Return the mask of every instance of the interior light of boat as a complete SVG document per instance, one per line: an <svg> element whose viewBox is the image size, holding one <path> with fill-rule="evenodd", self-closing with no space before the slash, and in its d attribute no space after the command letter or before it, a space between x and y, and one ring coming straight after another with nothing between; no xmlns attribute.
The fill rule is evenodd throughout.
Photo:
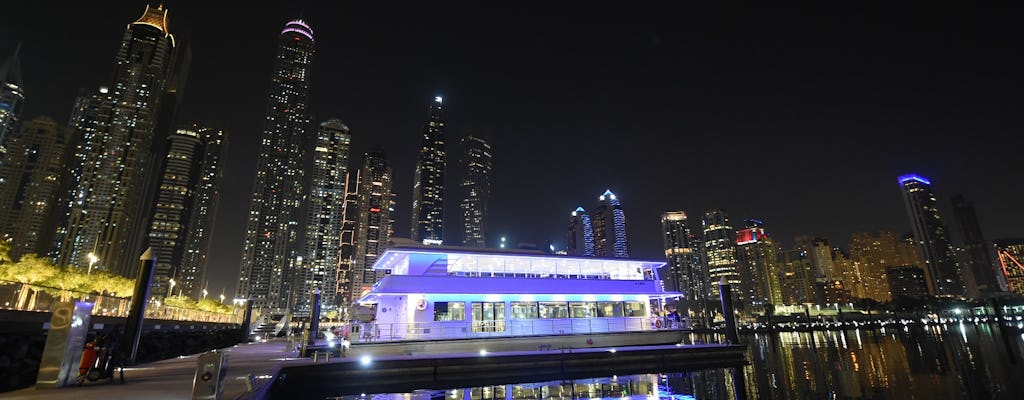
<svg viewBox="0 0 1024 400"><path fill-rule="evenodd" d="M360 358L360 362L363 366L367 366L371 364L372 360L369 355L365 355Z"/></svg>

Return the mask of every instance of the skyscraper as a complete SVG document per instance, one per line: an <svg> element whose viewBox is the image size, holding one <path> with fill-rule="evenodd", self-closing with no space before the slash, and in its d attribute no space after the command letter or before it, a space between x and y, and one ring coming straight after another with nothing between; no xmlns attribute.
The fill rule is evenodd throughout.
<svg viewBox="0 0 1024 400"><path fill-rule="evenodd" d="M940 296L962 296L965 291L964 281L952 245L949 240L946 226L941 221L936 198L932 190L930 181L918 175L910 174L898 178L915 240L926 265L923 266L930 294Z"/></svg>
<svg viewBox="0 0 1024 400"><path fill-rule="evenodd" d="M71 198L67 224L59 248L57 264L83 267L91 262L89 254L93 254L100 260L98 266L125 275L134 275L143 242L141 235L149 216L145 202L152 190L148 186L153 166L154 129L157 122L160 103L165 94L165 82L172 73L175 43L168 29L168 11L160 7L147 7L142 16L127 26L115 59L115 67L111 87L90 99L104 104L84 106L86 117L96 119L85 123L93 132L83 132L82 162Z"/></svg>
<svg viewBox="0 0 1024 400"><path fill-rule="evenodd" d="M763 222L759 220L749 219L746 223L746 227L736 233L736 262L741 284L739 290L742 303L748 306L760 307L768 303L781 305L781 288L779 278L779 271L775 261L775 244L765 232Z"/></svg>
<svg viewBox="0 0 1024 400"><path fill-rule="evenodd" d="M593 213L594 243L594 252L597 257L628 257L628 246L626 232L626 221L620 201L609 189L599 197L599 202Z"/></svg>
<svg viewBox="0 0 1024 400"><path fill-rule="evenodd" d="M965 269L970 268L973 278L973 287L968 288L972 295L999 292L996 270L990 255L990 250L983 236L973 202L960 195L956 195L951 198L954 214L957 220L969 264L961 266Z"/></svg>
<svg viewBox="0 0 1024 400"><path fill-rule="evenodd" d="M486 228L488 204L491 188L491 177L492 161L491 146L485 139L471 135L462 138L463 156L462 163L463 177L461 184L463 195L461 206L463 217L463 246L486 247Z"/></svg>
<svg viewBox="0 0 1024 400"><path fill-rule="evenodd" d="M310 68L315 52L313 31L304 20L294 20L287 23L278 37L278 47L268 100L265 126L260 145L256 179L246 231L237 297L253 299L256 307L284 308L290 306L292 277L291 268L295 265L301 249L297 242L304 216L299 215L303 200L304 158L310 119L308 108L310 80Z"/></svg>
<svg viewBox="0 0 1024 400"><path fill-rule="evenodd" d="M215 210L197 208L201 192L209 190L207 185L216 185L220 182L205 182L207 174L220 175L219 154L222 149L223 132L195 125L188 128L179 129L167 138L167 152L164 159L159 187L152 205L148 236L148 245L157 259L151 294L158 298L180 293L189 296L194 296L202 281L200 268L190 268L187 272L184 267L189 254L206 256L207 248L191 248L189 240L193 230L192 222L195 217L204 218L193 214L215 212ZM213 154L216 164L209 165L207 158L209 152L206 145L213 139ZM206 225L203 229L212 229L211 223ZM204 166L216 170L204 171ZM171 293L172 285L178 289Z"/></svg>
<svg viewBox="0 0 1024 400"><path fill-rule="evenodd" d="M45 257L50 250L59 214L60 204L67 192L64 183L69 181L69 166L74 145L74 130L60 125L50 117L38 117L22 124L21 128L7 137L8 155L0 166L0 234L10 241L10 256L16 259L25 254L39 254Z"/></svg>
<svg viewBox="0 0 1024 400"><path fill-rule="evenodd" d="M571 213L571 217L567 232L567 254L579 256L595 256L594 243L594 233L592 223L590 217L586 212L583 207L579 207Z"/></svg>
<svg viewBox="0 0 1024 400"><path fill-rule="evenodd" d="M687 224L686 214L682 211L670 211L662 214L661 220L664 246L667 264L660 275L666 291L678 291L684 293L682 308L693 312L693 322L700 321L706 326L710 319L706 307L708 280L699 256L701 250Z"/></svg>
<svg viewBox="0 0 1024 400"><path fill-rule="evenodd" d="M355 261L353 266L352 299L359 298L363 291L368 291L377 280L382 277L382 272L373 270L372 267L377 258L386 248L391 233L392 213L392 170L387 154L381 149L375 149L365 154L362 168L359 173L359 214L355 242Z"/></svg>
<svg viewBox="0 0 1024 400"><path fill-rule="evenodd" d="M997 239L993 241L1003 273L1004 274L1008 291L1018 294L1024 294L1024 239L1016 238L1014 239Z"/></svg>
<svg viewBox="0 0 1024 400"><path fill-rule="evenodd" d="M737 268L736 245L736 232L730 224L726 212L719 209L711 209L704 214L702 221L705 253L707 260L710 291L710 299L717 299L719 295L718 283L724 278L734 288L740 288L741 284L740 276Z"/></svg>
<svg viewBox="0 0 1024 400"><path fill-rule="evenodd" d="M20 121L25 97L22 80L19 55L20 49L20 43L12 55L0 68L0 162L2 162L7 147L8 137L16 132Z"/></svg>
<svg viewBox="0 0 1024 400"><path fill-rule="evenodd" d="M443 240L444 191L446 158L444 133L445 123L441 113L442 109L442 97L436 97L429 107L430 115L423 128L421 148L418 157L414 177L411 234L411 239L418 242L425 242L440 244Z"/></svg>
<svg viewBox="0 0 1024 400"><path fill-rule="evenodd" d="M320 124L313 153L313 167L310 173L309 203L307 211L304 260L301 271L297 271L299 284L296 294L296 314L308 316L311 309L311 294L315 288L321 290L321 301L324 310L333 308L336 303L337 271L339 263L340 237L344 224L344 209L346 198L345 181L348 174L349 154L351 139L348 128L340 119L331 119Z"/></svg>
<svg viewBox="0 0 1024 400"><path fill-rule="evenodd" d="M199 166L197 179L191 190L193 194L190 209L187 234L185 241L185 251L180 265L181 277L181 293L198 299L202 288L201 284L206 281L207 259L211 245L219 203L224 166L224 156L228 142L227 135L223 130L205 128L198 130L204 145Z"/></svg>

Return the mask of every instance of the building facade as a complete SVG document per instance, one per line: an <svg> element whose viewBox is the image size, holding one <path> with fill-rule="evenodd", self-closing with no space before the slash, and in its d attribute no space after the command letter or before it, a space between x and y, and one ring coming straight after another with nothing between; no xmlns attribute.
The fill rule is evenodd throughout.
<svg viewBox="0 0 1024 400"><path fill-rule="evenodd" d="M462 245L472 247L487 247L487 224L488 206L491 190L492 150L490 144L485 139L470 135L462 139L463 156L462 163L463 178L460 184L463 196L460 206L462 211L463 225Z"/></svg>
<svg viewBox="0 0 1024 400"><path fill-rule="evenodd" d="M891 293L891 298L896 299L901 297L906 298L924 299L928 297L928 292L923 269L915 266L906 265L902 266L895 266L886 268L887 283Z"/></svg>
<svg viewBox="0 0 1024 400"><path fill-rule="evenodd" d="M782 301L778 267L775 261L775 244L765 232L762 220L747 220L745 228L736 232L736 242L737 268L741 283L739 287L741 300L749 308L762 308L768 303L779 305Z"/></svg>
<svg viewBox="0 0 1024 400"><path fill-rule="evenodd" d="M719 298L718 283L724 278L731 287L740 288L742 284L737 266L736 245L736 232L729 222L726 211L718 209L712 209L705 213L702 220L704 253L706 257L710 290L709 299L714 300Z"/></svg>
<svg viewBox="0 0 1024 400"><path fill-rule="evenodd" d="M594 255L600 257L628 257L628 244L626 230L626 221L620 200L609 189L599 197L599 202L593 213L592 220L594 235Z"/></svg>
<svg viewBox="0 0 1024 400"><path fill-rule="evenodd" d="M311 295L315 289L320 289L322 310L331 310L336 304L336 293L341 240L340 234L344 226L344 208L346 200L345 183L348 172L351 137L348 126L338 119L330 119L320 124L312 155L313 167L310 171L310 182L306 220L304 262L296 273L299 284L296 293L295 314L301 316L309 316L312 305Z"/></svg>
<svg viewBox="0 0 1024 400"><path fill-rule="evenodd" d="M1017 239L998 239L993 241L1006 282L1008 291L1018 294L1024 294L1024 239L1015 238Z"/></svg>
<svg viewBox="0 0 1024 400"><path fill-rule="evenodd" d="M50 251L59 218L62 200L66 200L67 183L70 179L69 169L76 140L74 129L62 126L50 117L37 117L22 124L20 129L7 137L7 154L0 166L0 233L10 242L10 256L16 260L25 254L35 254L45 257Z"/></svg>
<svg viewBox="0 0 1024 400"><path fill-rule="evenodd" d="M376 271L372 268L377 259L385 250L392 233L392 168L387 154L382 149L375 149L365 154L362 168L359 172L359 187L358 218L356 226L355 244L351 298L356 299L366 292L383 276L383 271Z"/></svg>
<svg viewBox="0 0 1024 400"><path fill-rule="evenodd" d="M222 190L221 186L223 179L224 157L228 143L227 133L219 129L199 128L198 131L203 142L201 161L198 166L198 176L191 190L192 194L187 233L180 269L182 280L177 284L181 286L181 294L195 298L200 298L203 283L206 282L207 260L210 250Z"/></svg>
<svg viewBox="0 0 1024 400"><path fill-rule="evenodd" d="M708 281L706 271L700 257L701 249L699 244L687 225L687 217L684 211L670 211L662 214L661 219L663 240L667 264L659 275L662 280L662 284L666 291L683 293L681 308L687 310L692 322L708 326L711 316L708 312L707 305Z"/></svg>
<svg viewBox="0 0 1024 400"><path fill-rule="evenodd" d="M71 198L66 227L62 231L56 264L85 268L95 256L98 260L98 267L130 277L135 274L149 216L146 201L150 196L154 164L155 129L167 78L171 75L176 42L168 29L168 9L147 7L141 18L127 25L116 57L113 78L108 89L91 98L104 104L87 106L92 132L83 132L81 153L82 160Z"/></svg>
<svg viewBox="0 0 1024 400"><path fill-rule="evenodd" d="M188 293L181 284L187 281L190 287L198 286L194 276L185 277L179 270L184 257L187 234L194 194L193 189L198 182L203 152L202 128L193 127L179 130L168 137L167 153L164 159L161 178L151 213L147 243L156 258L156 263L151 291L152 296L161 298L175 294L179 291L171 292L172 286L177 285L180 293Z"/></svg>
<svg viewBox="0 0 1024 400"><path fill-rule="evenodd" d="M592 222L589 215L582 207L577 207L577 209L571 212L571 216L567 232L567 247L566 251L568 255L583 256L594 256L594 232Z"/></svg>
<svg viewBox="0 0 1024 400"><path fill-rule="evenodd" d="M20 44L11 57L6 60L4 64L0 66L0 162L2 162L7 151L8 137L14 134L18 130L23 110L25 95L23 87L19 55Z"/></svg>
<svg viewBox="0 0 1024 400"><path fill-rule="evenodd" d="M973 202L960 195L954 195L951 199L954 215L957 220L966 260L962 268L971 272L972 279L968 284L968 292L973 298L981 294L999 292L999 287L996 269L991 257L990 248L984 238Z"/></svg>
<svg viewBox="0 0 1024 400"><path fill-rule="evenodd" d="M446 160L445 141L445 122L442 115L442 97L435 97L434 102L429 105L429 119L424 125L422 135L422 142L417 161L414 177L411 234L411 239L415 241L433 244L441 244L444 239L443 235L444 223L444 193Z"/></svg>
<svg viewBox="0 0 1024 400"><path fill-rule="evenodd" d="M946 228L941 219L936 198L932 190L931 181L918 175L910 174L899 177L905 206L909 217L914 238L925 263L923 267L930 293L937 296L957 297L965 294L965 286L961 271Z"/></svg>
<svg viewBox="0 0 1024 400"><path fill-rule="evenodd" d="M314 35L309 25L304 20L294 20L287 23L279 35L277 53L268 100L265 128L261 138L257 172L246 230L237 297L252 299L257 308L287 308L291 299L292 270L299 261L301 249L297 240L304 218L300 213L303 203L305 146L311 118L308 111L310 80L310 69L315 53Z"/></svg>

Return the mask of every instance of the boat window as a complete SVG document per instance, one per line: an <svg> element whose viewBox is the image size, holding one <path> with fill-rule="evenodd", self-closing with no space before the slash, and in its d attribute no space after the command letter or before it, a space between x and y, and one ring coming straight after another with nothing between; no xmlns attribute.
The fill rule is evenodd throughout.
<svg viewBox="0 0 1024 400"><path fill-rule="evenodd" d="M643 301L626 301L625 304L625 315L632 317L639 317L647 315L645 306Z"/></svg>
<svg viewBox="0 0 1024 400"><path fill-rule="evenodd" d="M538 302L511 302L511 319L538 319Z"/></svg>
<svg viewBox="0 0 1024 400"><path fill-rule="evenodd" d="M434 321L461 321L465 320L465 302L434 302Z"/></svg>
<svg viewBox="0 0 1024 400"><path fill-rule="evenodd" d="M539 302L539 310L540 318L569 318L569 313L568 304L564 302Z"/></svg>
<svg viewBox="0 0 1024 400"><path fill-rule="evenodd" d="M570 314L572 318L592 318L597 316L596 306L596 302L569 302Z"/></svg>
<svg viewBox="0 0 1024 400"><path fill-rule="evenodd" d="M501 332L505 331L505 302L472 302L473 332Z"/></svg>
<svg viewBox="0 0 1024 400"><path fill-rule="evenodd" d="M597 309L599 317L623 317L623 302L598 302L598 306Z"/></svg>

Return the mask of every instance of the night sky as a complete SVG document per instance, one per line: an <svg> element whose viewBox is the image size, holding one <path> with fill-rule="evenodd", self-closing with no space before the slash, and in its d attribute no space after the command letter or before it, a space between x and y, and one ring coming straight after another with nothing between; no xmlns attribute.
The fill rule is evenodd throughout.
<svg viewBox="0 0 1024 400"><path fill-rule="evenodd" d="M564 248L569 212L580 205L591 210L605 188L618 194L626 214L632 257L661 259L660 212L686 210L694 229L706 208L725 208L736 227L746 218L764 219L769 234L790 245L795 234L819 235L845 247L852 231L910 231L896 176L913 172L931 178L945 214L950 214L949 195L960 193L974 201L986 238L1021 237L1022 153L1022 33L1019 9L866 7L834 2L814 8L696 8L682 1L673 9L606 8L515 2L504 8L419 3L414 9L349 3L210 6L213 2L168 1L172 32L192 42L193 57L180 123L198 122L226 130L230 136L223 191L210 260L210 292L234 294L277 36L287 20L301 16L314 28L318 53L313 66L311 104L316 123L336 116L351 126L355 169L368 147L380 143L391 155L395 172L398 236L408 236L414 166L427 104L437 94L445 97L449 155L446 241L459 240L456 159L458 138L470 131L490 137L495 151L489 242L504 234L514 242L553 243ZM107 84L125 25L141 15L146 2L77 2L62 4L20 1L0 8L0 57L7 58L21 41L27 118L47 114L65 123L77 90Z"/></svg>

